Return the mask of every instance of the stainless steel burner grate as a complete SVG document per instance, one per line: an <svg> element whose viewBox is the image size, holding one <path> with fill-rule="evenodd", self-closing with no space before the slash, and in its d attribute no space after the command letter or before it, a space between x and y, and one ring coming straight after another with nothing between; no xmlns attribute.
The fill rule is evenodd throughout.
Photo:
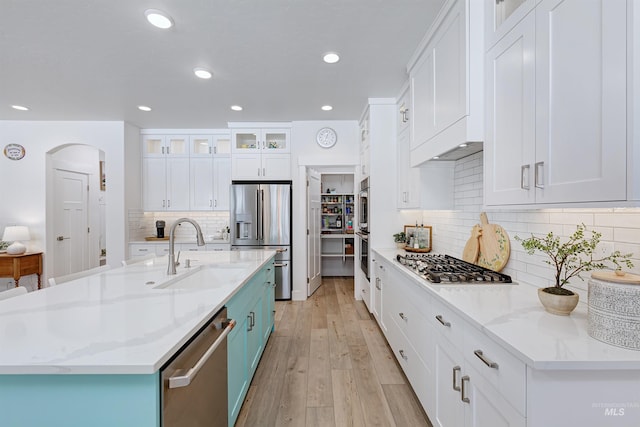
<svg viewBox="0 0 640 427"><path fill-rule="evenodd" d="M432 283L449 284L508 284L512 283L511 277L507 275L446 255L438 254L410 254L402 255L398 254L396 258L398 262L424 279Z"/></svg>

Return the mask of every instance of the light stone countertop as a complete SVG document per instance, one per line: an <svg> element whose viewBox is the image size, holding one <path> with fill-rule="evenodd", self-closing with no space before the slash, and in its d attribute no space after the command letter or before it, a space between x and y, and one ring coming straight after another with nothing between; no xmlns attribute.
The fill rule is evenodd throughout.
<svg viewBox="0 0 640 427"><path fill-rule="evenodd" d="M640 351L629 350L604 343L590 337L587 332L587 302L582 300L569 316L558 316L546 312L537 297L537 287L522 282L512 285L444 285L431 284L399 264L396 259L397 249L374 250L377 254L393 264L402 275L432 296L449 307L458 315L493 339L508 351L528 365L536 369L589 370L613 370L640 369Z"/></svg>
<svg viewBox="0 0 640 427"><path fill-rule="evenodd" d="M262 267L275 255L276 251L266 250L190 252L183 260L176 276L166 276L167 256L124 267L112 269L96 275L0 301L0 374L150 374L156 372L196 332ZM184 268L185 258L191 259L192 268Z"/></svg>

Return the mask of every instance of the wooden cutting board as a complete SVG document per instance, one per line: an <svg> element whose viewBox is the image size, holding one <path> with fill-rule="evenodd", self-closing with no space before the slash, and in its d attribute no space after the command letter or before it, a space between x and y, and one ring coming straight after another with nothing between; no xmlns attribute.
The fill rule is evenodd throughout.
<svg viewBox="0 0 640 427"><path fill-rule="evenodd" d="M640 285L640 275L630 273L620 272L616 273L615 271L594 271L591 275L592 278L608 282L613 282L615 283Z"/></svg>
<svg viewBox="0 0 640 427"><path fill-rule="evenodd" d="M508 261L510 254L510 244L509 237L505 230L500 226L496 224L489 224L487 216L483 211L480 215L482 232L479 238L479 252L478 259L476 264L483 267L499 272L504 268Z"/></svg>
<svg viewBox="0 0 640 427"><path fill-rule="evenodd" d="M474 264L477 262L479 254L479 239L481 235L482 231L481 227L478 223L472 227L471 236L468 240L463 250L462 259L467 262Z"/></svg>
<svg viewBox="0 0 640 427"><path fill-rule="evenodd" d="M154 236L149 236L144 238L146 239L144 240L149 241L158 241L169 240L169 236L166 236L161 238Z"/></svg>

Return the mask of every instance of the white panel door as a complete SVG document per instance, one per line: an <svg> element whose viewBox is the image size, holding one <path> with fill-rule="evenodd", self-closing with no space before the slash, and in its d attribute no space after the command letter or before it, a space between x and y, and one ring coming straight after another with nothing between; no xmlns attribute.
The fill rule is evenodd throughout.
<svg viewBox="0 0 640 427"><path fill-rule="evenodd" d="M212 210L214 203L213 185L214 181L214 170L213 159L210 157L192 157L190 160L190 210Z"/></svg>
<svg viewBox="0 0 640 427"><path fill-rule="evenodd" d="M213 170L214 174L213 179L213 210L228 211L230 207L230 196L231 174L231 157L215 157L213 161Z"/></svg>
<svg viewBox="0 0 640 427"><path fill-rule="evenodd" d="M143 158L143 174L142 178L143 184L143 207L145 211L160 211L166 209L166 159L161 157L154 157L152 158Z"/></svg>
<svg viewBox="0 0 640 427"><path fill-rule="evenodd" d="M180 157L178 158L167 158L166 164L167 194L167 210L180 211L184 211L189 210L189 186L190 182L189 169L189 158Z"/></svg>
<svg viewBox="0 0 640 427"><path fill-rule="evenodd" d="M55 200L54 223L55 249L52 255L53 259L53 273L54 277L75 273L90 268L89 249L88 240L89 236L88 221L88 176L84 174L55 169L55 175L54 194Z"/></svg>
<svg viewBox="0 0 640 427"><path fill-rule="evenodd" d="M624 200L626 196L626 85L627 79L626 46L627 42L626 15L627 2L623 0L544 0L536 7L536 160L537 164L536 203Z"/></svg>
<svg viewBox="0 0 640 427"><path fill-rule="evenodd" d="M316 171L307 169L307 179L308 183L307 190L307 227L308 231L307 240L307 253L308 259L307 263L308 291L308 296L311 296L321 284L322 279L321 274L322 267L321 261L321 175Z"/></svg>
<svg viewBox="0 0 640 427"><path fill-rule="evenodd" d="M435 392L436 396L435 409L435 413L429 417L435 427L459 427L464 425L464 407L462 406L461 395L462 366L463 358L460 354L448 341L445 337L440 335L435 340Z"/></svg>
<svg viewBox="0 0 640 427"><path fill-rule="evenodd" d="M251 180L260 179L262 170L261 155L258 151L257 153L245 154L232 154L232 180Z"/></svg>
<svg viewBox="0 0 640 427"><path fill-rule="evenodd" d="M535 16L532 12L487 53L485 64L486 94L484 159L485 181L484 189L486 205L526 204L535 202L535 193L533 185L533 169L535 161L535 72L534 65L535 43Z"/></svg>
<svg viewBox="0 0 640 427"><path fill-rule="evenodd" d="M410 77L411 103L410 115L411 115L410 125L411 131L411 149L414 149L432 137L435 133L435 104L434 81L434 64L433 49L428 48L420 62L412 69Z"/></svg>

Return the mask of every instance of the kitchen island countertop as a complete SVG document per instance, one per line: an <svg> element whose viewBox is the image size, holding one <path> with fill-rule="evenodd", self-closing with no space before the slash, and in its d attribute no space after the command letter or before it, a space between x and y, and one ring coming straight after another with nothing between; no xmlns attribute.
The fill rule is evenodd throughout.
<svg viewBox="0 0 640 427"><path fill-rule="evenodd" d="M191 259L192 268L179 267L177 276L166 276L167 256L159 257L149 261L114 269L0 302L0 374L148 374L156 372L261 268L275 256L275 251L265 250L241 251L194 252L182 257ZM228 271L231 266L235 274L222 274L216 283L200 284L196 279L198 273L208 269Z"/></svg>

